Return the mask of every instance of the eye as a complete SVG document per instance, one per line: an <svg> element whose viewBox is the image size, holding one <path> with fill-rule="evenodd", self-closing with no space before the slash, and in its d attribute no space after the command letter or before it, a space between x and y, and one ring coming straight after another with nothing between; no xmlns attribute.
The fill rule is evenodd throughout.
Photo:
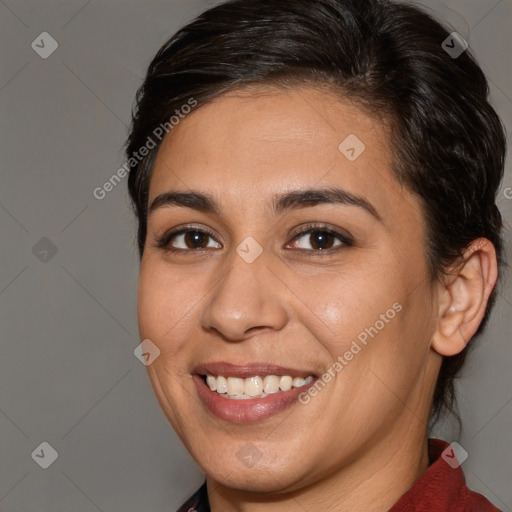
<svg viewBox="0 0 512 512"><path fill-rule="evenodd" d="M352 246L353 242L350 237L328 227L324 225L310 225L305 226L297 233L293 237L290 244L287 245L286 248L298 249L305 252L310 252L317 253L324 252L329 253L340 249L345 246ZM158 248L171 253L201 251L207 249L219 249L223 246L214 240L215 233L207 228L202 229L194 227L184 227L165 233L157 242ZM290 247L293 243L294 247Z"/></svg>
<svg viewBox="0 0 512 512"><path fill-rule="evenodd" d="M304 227L296 234L292 240L295 244L295 248L311 252L331 251L343 246L351 246L353 243L351 239L335 230L331 229L326 226L309 225Z"/></svg>
<svg viewBox="0 0 512 512"><path fill-rule="evenodd" d="M216 242L215 241L213 246L209 244L208 239L214 237L214 233L207 229L203 229L184 227L164 234L157 242L157 247L168 252L188 251L201 250L209 248L221 248L221 245Z"/></svg>

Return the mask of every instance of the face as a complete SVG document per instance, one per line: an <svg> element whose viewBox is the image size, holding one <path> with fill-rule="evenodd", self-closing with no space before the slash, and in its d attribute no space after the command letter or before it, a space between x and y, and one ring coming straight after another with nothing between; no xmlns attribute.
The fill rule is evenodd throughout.
<svg viewBox="0 0 512 512"><path fill-rule="evenodd" d="M236 489L267 491L298 488L325 478L366 457L388 457L390 449L415 430L422 437L439 360L430 347L436 306L427 275L424 222L418 199L400 186L391 173L391 152L385 126L351 103L323 91L306 88L287 90L262 88L228 93L188 115L164 140L158 152L150 185L147 237L139 275L138 316L141 339L151 339L161 353L147 368L154 391L169 421L201 468L213 480Z"/></svg>

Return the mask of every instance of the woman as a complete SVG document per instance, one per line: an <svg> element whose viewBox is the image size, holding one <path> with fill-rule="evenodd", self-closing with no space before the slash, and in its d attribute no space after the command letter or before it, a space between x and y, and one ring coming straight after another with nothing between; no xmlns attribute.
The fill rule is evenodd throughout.
<svg viewBox="0 0 512 512"><path fill-rule="evenodd" d="M494 200L503 175L505 140L501 122L487 100L487 81L462 40L415 7L384 0L234 0L210 9L168 41L153 59L138 95L127 150L130 165L129 188L139 222L138 241L141 258L138 294L139 334L161 354L146 367L159 403L179 437L206 475L205 484L179 510L307 511L498 511L485 497L467 490L460 464L465 454L459 446L428 438L429 428L444 412L454 411L454 380L474 342L469 341L483 331L495 299L502 260L502 221Z"/></svg>

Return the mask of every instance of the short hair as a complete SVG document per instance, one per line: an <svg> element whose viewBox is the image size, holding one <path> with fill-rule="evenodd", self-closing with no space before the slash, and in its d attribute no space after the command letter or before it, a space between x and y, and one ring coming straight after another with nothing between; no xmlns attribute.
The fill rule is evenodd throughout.
<svg viewBox="0 0 512 512"><path fill-rule="evenodd" d="M198 108L227 91L256 85L328 87L342 98L347 98L372 115L387 122L393 156L392 171L397 180L419 199L427 228L425 254L432 285L453 265L461 261L463 250L480 236L489 239L496 249L500 278L504 260L501 214L496 204L496 196L503 178L506 142L503 124L488 100L489 88L485 76L468 48L455 58L441 46L451 32L433 17L414 5L385 0L232 0L209 9L180 30L163 45L150 64L143 83L137 92L126 149L130 164L128 187L138 221L138 249L142 258L146 236L149 182L160 142L140 161L130 157L147 141L157 126L165 124L174 113L193 98ZM443 358L434 394L430 417L432 426L445 412L452 412L459 424L454 383L462 368L467 354L474 344L472 339L460 354ZM496 299L496 285L488 301L484 316L474 337L482 333Z"/></svg>

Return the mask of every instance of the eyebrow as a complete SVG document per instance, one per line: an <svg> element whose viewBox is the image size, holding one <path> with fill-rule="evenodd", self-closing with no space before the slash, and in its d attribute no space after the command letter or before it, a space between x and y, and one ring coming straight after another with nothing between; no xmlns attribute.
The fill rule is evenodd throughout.
<svg viewBox="0 0 512 512"><path fill-rule="evenodd" d="M366 199L339 188L323 188L321 189L301 189L274 196L271 202L271 207L275 215L294 210L315 206L321 204L339 204L358 207L364 210L380 221L383 221L375 207ZM148 209L148 216L157 209L170 206L176 206L190 208L205 213L220 215L221 211L212 195L195 191L186 191L182 192L170 191L158 195L151 203Z"/></svg>

